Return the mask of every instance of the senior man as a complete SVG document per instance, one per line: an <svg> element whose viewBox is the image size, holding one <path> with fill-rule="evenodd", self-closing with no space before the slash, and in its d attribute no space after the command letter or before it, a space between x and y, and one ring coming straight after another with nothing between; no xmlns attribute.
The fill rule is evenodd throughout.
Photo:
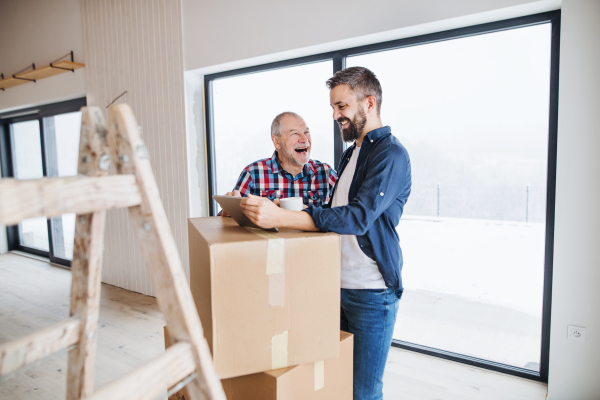
<svg viewBox="0 0 600 400"><path fill-rule="evenodd" d="M311 144L311 136L310 131L303 118L295 113L290 111L281 113L274 118L271 127L271 137L275 150L271 158L262 159L252 163L244 168L232 192L228 192L227 195L245 197L249 194L267 198L273 201L280 198L295 197L301 197L305 206L322 206L328 203L337 178L335 170L325 163L310 159Z"/></svg>
<svg viewBox="0 0 600 400"><path fill-rule="evenodd" d="M383 400L382 379L395 325L399 301L403 291L401 278L402 256L396 228L411 190L411 166L407 151L391 133L391 128L382 124L380 117L382 91L379 81L371 71L362 67L352 67L338 72L327 81L334 118L341 127L343 140L354 143L342 154L339 171L340 176L330 204L325 206L312 206L303 211L293 211L282 209L260 198L251 196L241 202L245 213L252 221L263 228L282 227L311 231L331 231L341 234L341 329L354 334L354 400Z"/></svg>

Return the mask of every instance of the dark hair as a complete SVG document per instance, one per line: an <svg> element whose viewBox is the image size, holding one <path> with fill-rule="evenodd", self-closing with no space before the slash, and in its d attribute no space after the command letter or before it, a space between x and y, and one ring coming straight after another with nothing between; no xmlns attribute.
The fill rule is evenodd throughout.
<svg viewBox="0 0 600 400"><path fill-rule="evenodd" d="M369 96L375 96L377 103L377 114L380 114L382 99L382 91L380 83L375 74L367 68L361 67L350 67L343 70L336 72L331 78L327 80L326 85L330 90L339 85L343 84L347 84L360 102Z"/></svg>
<svg viewBox="0 0 600 400"><path fill-rule="evenodd" d="M280 113L276 116L272 122L271 129L271 135L279 137L281 137L282 129L282 119L286 116L290 116L295 117L300 119L304 119L301 116L294 112L288 111Z"/></svg>

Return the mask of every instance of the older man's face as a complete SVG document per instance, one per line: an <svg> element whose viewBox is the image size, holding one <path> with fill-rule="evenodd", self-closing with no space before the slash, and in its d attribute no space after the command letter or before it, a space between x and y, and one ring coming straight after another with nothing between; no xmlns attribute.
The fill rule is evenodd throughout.
<svg viewBox="0 0 600 400"><path fill-rule="evenodd" d="M281 121L283 129L280 137L272 136L274 144L278 152L279 157L291 164L300 166L305 164L310 160L311 140L310 132L303 119L289 115L285 115Z"/></svg>

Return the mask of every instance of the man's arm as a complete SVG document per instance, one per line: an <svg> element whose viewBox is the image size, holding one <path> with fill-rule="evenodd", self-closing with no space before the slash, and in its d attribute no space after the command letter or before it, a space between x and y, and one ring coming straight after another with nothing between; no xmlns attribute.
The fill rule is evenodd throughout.
<svg viewBox="0 0 600 400"><path fill-rule="evenodd" d="M409 163L409 159L406 151L396 146L392 146L370 160L365 178L357 195L348 205L326 209L322 207L310 207L305 211L311 215L316 227L325 232L332 231L339 234L364 235L374 221L407 189L407 174Z"/></svg>
<svg viewBox="0 0 600 400"><path fill-rule="evenodd" d="M279 207L268 199L248 194L248 196L241 201L241 206L244 212L253 223L266 229L277 227L308 231L319 231L312 218L307 212L301 211L293 211L284 209Z"/></svg>

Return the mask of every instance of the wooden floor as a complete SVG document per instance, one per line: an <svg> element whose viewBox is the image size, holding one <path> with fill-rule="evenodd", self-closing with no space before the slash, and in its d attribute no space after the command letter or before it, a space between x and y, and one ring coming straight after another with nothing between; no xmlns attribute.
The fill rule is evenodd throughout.
<svg viewBox="0 0 600 400"><path fill-rule="evenodd" d="M385 400L483 399L487 400L508 399L544 400L547 392L546 385L397 349L391 349L384 379ZM99 327L95 382L96 388L101 387L156 356L164 351L163 330L164 321L154 298L103 284ZM70 282L70 271L50 265L46 262L10 253L0 256L0 343L29 334L68 317ZM65 399L66 351L30 367L0 379L0 399Z"/></svg>

